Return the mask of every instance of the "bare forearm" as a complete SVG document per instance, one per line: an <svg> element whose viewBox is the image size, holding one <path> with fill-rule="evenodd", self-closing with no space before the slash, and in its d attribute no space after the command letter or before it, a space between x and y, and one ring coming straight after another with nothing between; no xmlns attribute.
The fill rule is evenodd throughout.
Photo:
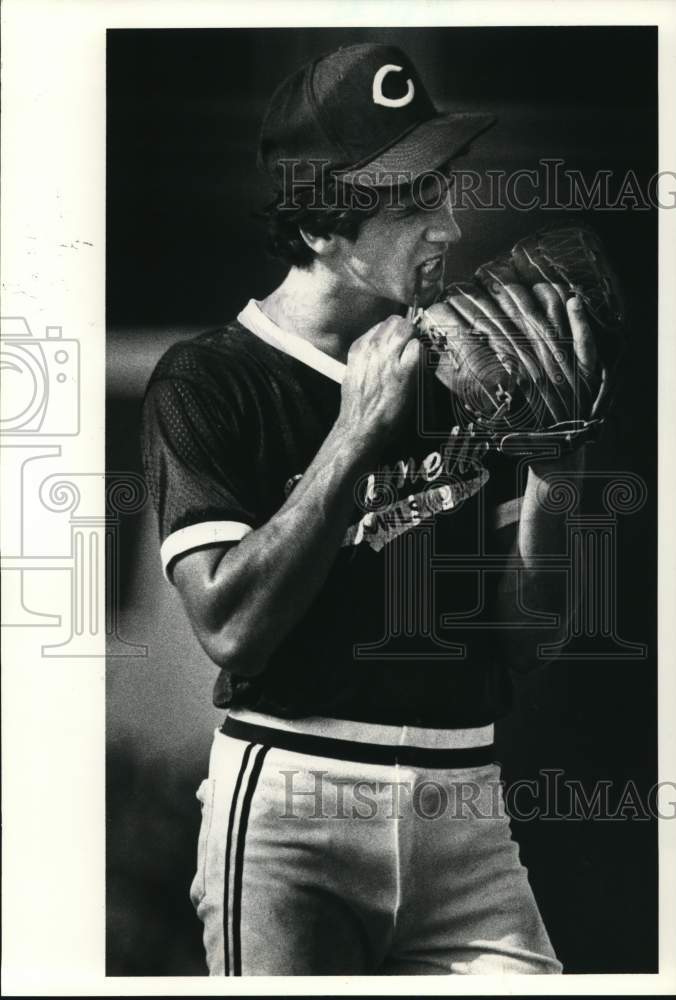
<svg viewBox="0 0 676 1000"><path fill-rule="evenodd" d="M209 585L209 615L205 623L209 634L209 653L223 666L240 673L256 673L263 669L270 653L306 612L322 587L339 549L355 503L354 491L359 478L368 469L369 448L337 424L329 434L316 456L280 510L263 526L244 537L240 543L226 552L215 566Z"/></svg>
<svg viewBox="0 0 676 1000"><path fill-rule="evenodd" d="M415 337L413 325L394 315L368 331L351 345L341 391L341 406L335 423L314 458L280 510L265 523L231 547L189 552L176 564L173 576L196 634L209 656L220 666L238 675L253 675L263 671L273 650L308 610L324 584L338 552L355 505L355 490L360 478L372 470L380 450L400 424L409 407L419 359L420 344Z"/></svg>
<svg viewBox="0 0 676 1000"><path fill-rule="evenodd" d="M567 512L556 510L556 505L551 502L551 490L556 487L546 478L554 473L558 481L568 473L579 483L579 476L584 468L584 449L550 463L542 463L529 469L527 485L522 504L516 543L512 556L512 567L503 574L498 595L498 614L501 621L521 621L527 611L556 616L556 624L543 628L541 623L538 627L504 630L504 648L511 662L517 666L528 667L537 662L537 647L541 644L554 642L563 635L572 609L568 607L567 576L560 568L547 568L547 557L553 558L565 554L567 530Z"/></svg>

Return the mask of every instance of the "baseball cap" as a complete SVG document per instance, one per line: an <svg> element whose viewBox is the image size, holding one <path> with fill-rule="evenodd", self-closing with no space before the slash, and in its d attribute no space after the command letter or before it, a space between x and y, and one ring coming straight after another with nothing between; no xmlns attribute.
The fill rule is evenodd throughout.
<svg viewBox="0 0 676 1000"><path fill-rule="evenodd" d="M366 183L380 188L412 180L424 172L432 170L459 153L473 139L496 121L494 115L477 113L438 113L409 57L397 47L380 44L357 44L323 55L292 74L277 88L267 109L260 135L258 162L279 189L288 188L290 184L317 179L318 163L346 183Z"/></svg>

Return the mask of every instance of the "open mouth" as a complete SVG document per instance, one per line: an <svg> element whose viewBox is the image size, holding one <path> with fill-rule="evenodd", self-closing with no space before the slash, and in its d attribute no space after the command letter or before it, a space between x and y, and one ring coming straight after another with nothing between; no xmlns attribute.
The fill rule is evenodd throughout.
<svg viewBox="0 0 676 1000"><path fill-rule="evenodd" d="M423 282L427 283L438 282L442 278L444 270L444 254L439 254L424 261L418 268L419 275Z"/></svg>

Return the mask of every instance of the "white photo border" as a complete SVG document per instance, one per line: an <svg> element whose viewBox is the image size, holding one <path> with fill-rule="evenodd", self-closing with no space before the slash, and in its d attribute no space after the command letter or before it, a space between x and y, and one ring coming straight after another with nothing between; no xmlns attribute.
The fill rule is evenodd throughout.
<svg viewBox="0 0 676 1000"><path fill-rule="evenodd" d="M319 2L168 0L5 0L3 5L2 196L2 316L26 317L33 331L59 326L66 338L76 333L80 347L80 432L63 441L59 470L87 469L90 514L103 513L105 362L105 99L106 30L117 28L285 26L584 25L655 25L659 26L660 170L676 169L676 133L668 96L676 93L676 5L666 0L635 2L568 0L550 4L496 0ZM12 629L3 632L3 974L5 995L194 996L370 993L375 995L540 993L546 989L538 977L466 977L460 987L445 977L411 978L350 977L221 979L105 977L104 756L105 726L104 652L58 659L43 657L39 629ZM676 303L676 212L660 212L659 353L659 522L660 780L668 780L676 771L673 706L676 702L674 593L676 540L672 504L675 465ZM676 823L660 823L660 975L588 975L547 978L546 993L668 994L676 988ZM11 573L3 586L3 603L13 600ZM9 470L4 469L3 493L10 491Z"/></svg>

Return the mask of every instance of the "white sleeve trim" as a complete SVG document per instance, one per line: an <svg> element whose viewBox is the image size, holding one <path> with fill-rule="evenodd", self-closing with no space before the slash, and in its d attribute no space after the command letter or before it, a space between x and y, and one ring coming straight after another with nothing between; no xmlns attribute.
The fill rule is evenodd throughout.
<svg viewBox="0 0 676 1000"><path fill-rule="evenodd" d="M250 526L241 522L229 521L209 521L191 525L172 533L161 545L161 557L164 576L168 581L172 582L168 573L169 565L176 557L196 548L206 545L223 542L238 542L247 534L253 530Z"/></svg>

